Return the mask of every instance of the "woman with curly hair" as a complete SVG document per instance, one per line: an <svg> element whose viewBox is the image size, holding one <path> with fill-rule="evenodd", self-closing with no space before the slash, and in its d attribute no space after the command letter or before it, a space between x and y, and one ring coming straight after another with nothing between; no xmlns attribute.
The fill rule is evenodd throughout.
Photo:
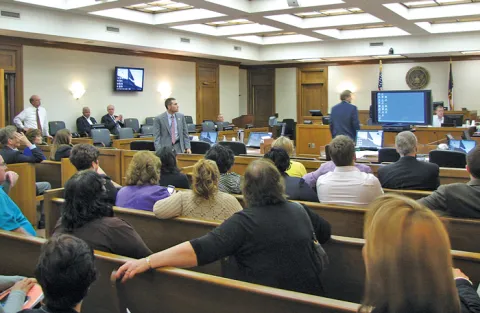
<svg viewBox="0 0 480 313"><path fill-rule="evenodd" d="M121 207L141 210L152 211L156 201L169 197L170 195L167 188L158 185L160 177L161 160L152 152L148 151L139 151L134 155L126 173L126 186L121 188L118 192L115 205Z"/></svg>
<svg viewBox="0 0 480 313"><path fill-rule="evenodd" d="M193 167L192 180L192 190L178 192L170 197L156 202L153 210L157 218L164 219L172 218L178 216L184 216L212 220L225 220L235 213L242 210L240 203L231 195L218 190L218 185L220 174L217 166L214 161L202 159L197 162Z"/></svg>

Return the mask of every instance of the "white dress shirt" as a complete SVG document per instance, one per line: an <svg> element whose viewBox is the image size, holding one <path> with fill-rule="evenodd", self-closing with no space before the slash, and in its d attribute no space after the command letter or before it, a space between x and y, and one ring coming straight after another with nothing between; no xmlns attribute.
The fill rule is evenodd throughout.
<svg viewBox="0 0 480 313"><path fill-rule="evenodd" d="M25 128L29 128L38 129L37 122L36 111L38 110L34 106L30 105L30 106L26 108L15 117L13 121L16 126L21 129ZM38 108L39 117L42 130L43 136L49 136L47 114L46 109L41 106Z"/></svg>
<svg viewBox="0 0 480 313"><path fill-rule="evenodd" d="M92 120L91 122L91 117L88 117L88 118L84 116L83 116L87 121L90 125L93 125Z"/></svg>
<svg viewBox="0 0 480 313"><path fill-rule="evenodd" d="M383 191L380 182L373 174L361 172L359 169L354 166L344 166L342 167L336 167L335 170L319 177L317 181L317 194L320 202L341 205L366 206L377 197L382 195Z"/></svg>
<svg viewBox="0 0 480 313"><path fill-rule="evenodd" d="M432 126L435 127L441 127L441 124L444 123L444 118L443 116L440 120L437 115L433 115L432 122Z"/></svg>

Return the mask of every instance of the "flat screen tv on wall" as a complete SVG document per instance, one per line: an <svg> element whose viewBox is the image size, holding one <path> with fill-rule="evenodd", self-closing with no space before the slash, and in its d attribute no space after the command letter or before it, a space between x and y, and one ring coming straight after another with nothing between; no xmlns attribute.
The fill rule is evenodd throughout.
<svg viewBox="0 0 480 313"><path fill-rule="evenodd" d="M119 67L115 67L114 87L114 91L143 91L144 81L144 69L142 68Z"/></svg>

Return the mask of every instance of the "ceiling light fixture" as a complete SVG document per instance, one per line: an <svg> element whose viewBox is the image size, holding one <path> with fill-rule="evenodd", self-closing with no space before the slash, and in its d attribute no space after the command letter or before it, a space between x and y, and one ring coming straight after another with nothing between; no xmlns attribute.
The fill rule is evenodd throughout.
<svg viewBox="0 0 480 313"><path fill-rule="evenodd" d="M319 58L309 58L305 59L299 59L296 61L303 62L317 62L326 61L325 59Z"/></svg>
<svg viewBox="0 0 480 313"><path fill-rule="evenodd" d="M387 59L402 58L406 58L406 56L402 55L389 54L387 55L380 55L372 56L373 58L380 59Z"/></svg>
<svg viewBox="0 0 480 313"><path fill-rule="evenodd" d="M462 51L461 54L467 55L480 54L480 50L474 50L470 51Z"/></svg>

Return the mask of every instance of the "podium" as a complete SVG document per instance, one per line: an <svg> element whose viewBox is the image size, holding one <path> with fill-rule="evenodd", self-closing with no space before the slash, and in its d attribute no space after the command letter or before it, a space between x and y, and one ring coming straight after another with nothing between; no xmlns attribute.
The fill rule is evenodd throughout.
<svg viewBox="0 0 480 313"><path fill-rule="evenodd" d="M254 116L252 115L242 115L238 117L233 119L232 122L235 126L241 128L245 128L247 124L254 124Z"/></svg>

